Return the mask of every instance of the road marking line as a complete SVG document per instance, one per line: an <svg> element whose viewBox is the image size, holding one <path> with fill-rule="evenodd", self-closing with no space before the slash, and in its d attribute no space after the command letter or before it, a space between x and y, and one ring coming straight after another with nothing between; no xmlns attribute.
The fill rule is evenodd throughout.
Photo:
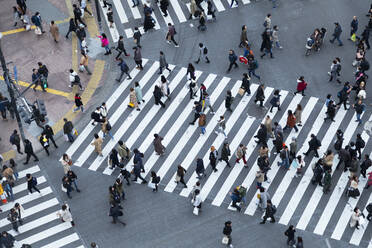
<svg viewBox="0 0 372 248"><path fill-rule="evenodd" d="M170 0L171 5L172 5L175 12L177 16L180 23L185 22L187 21L183 12L179 4L178 0Z"/></svg>
<svg viewBox="0 0 372 248"><path fill-rule="evenodd" d="M40 198L51 193L53 193L52 189L48 186L48 187L41 189L40 190L41 194L38 194L40 193L34 191L34 193L33 194L29 194L20 198L16 199L18 200L16 201L22 205L32 201ZM1 208L3 211L4 212L9 210L14 207L14 204L6 203L8 204L3 205Z"/></svg>
<svg viewBox="0 0 372 248"><path fill-rule="evenodd" d="M108 7L104 8L103 1L99 1L104 17L104 19L107 25L113 41L115 44L119 39L119 35L118 31L116 27L116 24L114 23L112 28L108 27L110 26L110 24L107 17L107 13Z"/></svg>
<svg viewBox="0 0 372 248"><path fill-rule="evenodd" d="M128 22L128 19L125 12L122 4L120 0L113 0L113 4L115 5L115 8L119 16L121 23L123 24Z"/></svg>
<svg viewBox="0 0 372 248"><path fill-rule="evenodd" d="M35 234L20 241L18 241L22 244L33 244L51 236L66 230L71 228L72 227L70 222L65 222L60 224L59 224L41 232Z"/></svg>
<svg viewBox="0 0 372 248"><path fill-rule="evenodd" d="M41 247L42 248L51 248L62 247L66 245L76 241L79 240L79 236L75 233L69 235L51 243Z"/></svg>

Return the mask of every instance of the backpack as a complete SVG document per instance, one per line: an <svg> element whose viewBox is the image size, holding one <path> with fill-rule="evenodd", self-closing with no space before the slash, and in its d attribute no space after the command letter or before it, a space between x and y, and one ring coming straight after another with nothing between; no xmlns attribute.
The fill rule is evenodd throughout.
<svg viewBox="0 0 372 248"><path fill-rule="evenodd" d="M80 84L80 77L77 75L75 75L74 78L74 83L76 84Z"/></svg>
<svg viewBox="0 0 372 248"><path fill-rule="evenodd" d="M266 28L268 25L267 21L265 20L263 24L264 27Z"/></svg>
<svg viewBox="0 0 372 248"><path fill-rule="evenodd" d="M363 148L365 147L365 141L361 139L360 142L360 147Z"/></svg>
<svg viewBox="0 0 372 248"><path fill-rule="evenodd" d="M370 203L366 208L366 209L370 214L372 211L372 203Z"/></svg>
<svg viewBox="0 0 372 248"><path fill-rule="evenodd" d="M246 194L247 190L248 189L242 186L238 186L237 189L240 195L240 197L244 197Z"/></svg>
<svg viewBox="0 0 372 248"><path fill-rule="evenodd" d="M106 130L109 131L112 129L112 128L109 122L107 122L106 126Z"/></svg>
<svg viewBox="0 0 372 248"><path fill-rule="evenodd" d="M273 215L276 213L277 209L275 205L272 205L272 209Z"/></svg>
<svg viewBox="0 0 372 248"><path fill-rule="evenodd" d="M160 176L157 176L155 179L155 183L159 183L160 181Z"/></svg>
<svg viewBox="0 0 372 248"><path fill-rule="evenodd" d="M204 47L203 52L205 55L206 53L207 55L208 51L207 47Z"/></svg>
<svg viewBox="0 0 372 248"><path fill-rule="evenodd" d="M339 74L341 70L341 64L338 64L337 69L336 67L336 72Z"/></svg>
<svg viewBox="0 0 372 248"><path fill-rule="evenodd" d="M259 61L255 60L253 62L253 69L257 69L258 67L258 62Z"/></svg>
<svg viewBox="0 0 372 248"><path fill-rule="evenodd" d="M36 177L32 177L32 182L35 187L37 185L37 181Z"/></svg>

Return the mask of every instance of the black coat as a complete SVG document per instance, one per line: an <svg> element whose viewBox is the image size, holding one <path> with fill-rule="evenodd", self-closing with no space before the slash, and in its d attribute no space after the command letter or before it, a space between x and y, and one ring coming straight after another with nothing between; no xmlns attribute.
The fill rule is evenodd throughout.
<svg viewBox="0 0 372 248"><path fill-rule="evenodd" d="M295 230L293 229L288 228L285 232L285 234L288 238L288 240L294 240Z"/></svg>
<svg viewBox="0 0 372 248"><path fill-rule="evenodd" d="M25 149L24 147L25 151L25 153L29 153L29 154L33 153L33 148L31 142L28 141L25 145Z"/></svg>
<svg viewBox="0 0 372 248"><path fill-rule="evenodd" d="M367 159L366 161L365 159L361 165L361 169L363 169L367 170L372 164L372 163L371 159Z"/></svg>
<svg viewBox="0 0 372 248"><path fill-rule="evenodd" d="M241 88L246 89L244 90L248 90L250 87L250 81L246 78L245 77L242 79L242 83Z"/></svg>
<svg viewBox="0 0 372 248"><path fill-rule="evenodd" d="M63 127L64 133L64 134L71 133L73 129L73 125L71 121L67 121L64 125Z"/></svg>
<svg viewBox="0 0 372 248"><path fill-rule="evenodd" d="M221 153L221 158L222 160L226 160L227 161L229 156L231 155L230 148L225 146L223 146Z"/></svg>
<svg viewBox="0 0 372 248"><path fill-rule="evenodd" d="M225 102L225 106L226 108L230 108L232 104L233 100L233 97L230 95L226 95Z"/></svg>
<svg viewBox="0 0 372 248"><path fill-rule="evenodd" d="M355 143L355 145L357 149L362 148L363 148L363 144L365 143L362 138L358 138L358 136Z"/></svg>
<svg viewBox="0 0 372 248"><path fill-rule="evenodd" d="M310 138L312 139L308 142L310 150L311 149L318 149L321 145L320 146L320 142L315 136L314 138Z"/></svg>
<svg viewBox="0 0 372 248"><path fill-rule="evenodd" d="M225 225L224 229L223 230L223 234L229 236L231 235L232 231L232 230L231 226Z"/></svg>
<svg viewBox="0 0 372 248"><path fill-rule="evenodd" d="M258 141L265 142L266 142L267 138L267 130L265 126L261 127L258 131L256 137L260 140Z"/></svg>
<svg viewBox="0 0 372 248"><path fill-rule="evenodd" d="M256 94L256 100L261 101L259 100L264 100L265 96L264 95L264 89L261 87L259 87Z"/></svg>
<svg viewBox="0 0 372 248"><path fill-rule="evenodd" d="M8 235L4 237L2 234L0 240L0 245L1 245L0 247L11 248L13 247L15 240L15 239L12 235L8 233Z"/></svg>
<svg viewBox="0 0 372 248"><path fill-rule="evenodd" d="M196 172L199 173L204 173L205 170L203 161L202 159L198 159L197 161Z"/></svg>
<svg viewBox="0 0 372 248"><path fill-rule="evenodd" d="M110 207L109 215L113 217L118 217L123 215L123 214L118 205L114 205L116 206Z"/></svg>
<svg viewBox="0 0 372 248"><path fill-rule="evenodd" d="M268 50L272 48L272 44L270 39L270 35L269 33L265 31L262 35L262 43L261 47L264 48L268 49Z"/></svg>
<svg viewBox="0 0 372 248"><path fill-rule="evenodd" d="M53 129L50 127L46 128L45 128L43 133L45 133L47 137L48 138L49 138L53 137L54 133Z"/></svg>
<svg viewBox="0 0 372 248"><path fill-rule="evenodd" d="M351 159L351 157L349 151L343 148L341 150L340 148L339 155L342 161L350 161Z"/></svg>

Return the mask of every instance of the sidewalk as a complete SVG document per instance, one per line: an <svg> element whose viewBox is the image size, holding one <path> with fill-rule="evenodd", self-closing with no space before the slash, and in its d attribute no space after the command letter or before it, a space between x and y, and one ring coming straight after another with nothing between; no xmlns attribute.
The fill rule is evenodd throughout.
<svg viewBox="0 0 372 248"><path fill-rule="evenodd" d="M49 125L53 127L55 134L63 128L63 117L71 119L81 114L72 114L71 110L74 104L73 95L69 86L69 69L73 68L76 72L80 57L77 45L77 39L73 33L67 41L64 37L68 29L69 12L72 14L72 7L67 5L72 2L56 0L40 0L36 1L27 1L28 13L31 18L33 12L39 11L43 20L43 27L46 33L37 37L33 30L29 31L16 30L17 32L4 35L1 42L2 49L7 62L14 62L8 65L9 70L13 75L13 68L15 64L18 72L18 81L21 81L18 88L22 92L31 81L32 73L32 69L37 67L37 62L41 62L46 65L49 71L48 82L49 88L48 92L42 92L40 86L36 92L30 88L24 95L31 104L37 99L44 99L48 114ZM85 73L79 73L83 86L86 90L81 92L84 105L88 102L99 82L103 72L103 62L96 63L92 57L89 61L89 67L94 72L92 76L89 76ZM0 152L6 160L16 155L9 142L9 137L14 129L18 129L16 121L11 119L4 121L1 118L0 147ZM10 5L9 9L5 8L0 8L0 31L7 31L21 28L20 23L15 28ZM35 150L39 150L40 146L38 141L38 137L42 129L33 122L29 125L24 123L23 124L27 138L31 140ZM60 35L59 43L55 43L49 32L49 24L52 19L58 23ZM86 17L85 19L88 25L87 32L88 37L96 35L97 29L94 18ZM4 82L0 80L0 92L8 97L8 93Z"/></svg>

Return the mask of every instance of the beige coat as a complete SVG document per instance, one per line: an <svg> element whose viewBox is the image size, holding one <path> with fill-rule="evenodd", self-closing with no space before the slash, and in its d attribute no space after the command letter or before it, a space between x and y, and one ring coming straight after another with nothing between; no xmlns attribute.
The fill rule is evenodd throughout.
<svg viewBox="0 0 372 248"><path fill-rule="evenodd" d="M71 171L71 166L67 163L70 161L66 161L62 159L62 161L61 162L64 170L64 174L67 174L70 169Z"/></svg>
<svg viewBox="0 0 372 248"><path fill-rule="evenodd" d="M259 155L260 157L267 156L268 156L269 149L266 147L264 148L262 145L259 150Z"/></svg>
<svg viewBox="0 0 372 248"><path fill-rule="evenodd" d="M330 167L330 168L332 167L334 158L334 154L333 153L324 157L324 165Z"/></svg>
<svg viewBox="0 0 372 248"><path fill-rule="evenodd" d="M261 183L264 182L264 173L260 171L257 171L256 176L256 178L257 182Z"/></svg>
<svg viewBox="0 0 372 248"><path fill-rule="evenodd" d="M107 134L108 132L107 127L107 123L108 123L106 118L106 121L102 124L101 129L103 133Z"/></svg>
<svg viewBox="0 0 372 248"><path fill-rule="evenodd" d="M7 168L2 172L2 176L8 178L6 179L11 178L13 177L13 171L12 169L8 167L9 168Z"/></svg>
<svg viewBox="0 0 372 248"><path fill-rule="evenodd" d="M270 119L266 119L265 117L265 121L264 124L267 130L268 134L273 137L272 124L272 120Z"/></svg>
<svg viewBox="0 0 372 248"><path fill-rule="evenodd" d="M299 123L301 123L302 110L300 110L296 109L294 114L296 118L296 124Z"/></svg>
<svg viewBox="0 0 372 248"><path fill-rule="evenodd" d="M88 56L83 56L82 54L80 61L80 65L87 66L88 66L88 59L89 61Z"/></svg>
<svg viewBox="0 0 372 248"><path fill-rule="evenodd" d="M127 147L123 142L123 145L122 146L118 145L118 148L117 148L119 156L123 159L129 156L130 154L129 155L126 149Z"/></svg>
<svg viewBox="0 0 372 248"><path fill-rule="evenodd" d="M98 137L100 138L94 140L91 144L92 145L95 147L95 152L96 152L100 154L102 154L102 145L103 141L101 137Z"/></svg>
<svg viewBox="0 0 372 248"><path fill-rule="evenodd" d="M239 146L236 152L236 156L239 160L240 159L244 156L245 152L247 149L245 146L241 147Z"/></svg>
<svg viewBox="0 0 372 248"><path fill-rule="evenodd" d="M58 41L59 39L59 29L57 25L55 24L51 24L50 27L50 32L52 36L54 39L54 40Z"/></svg>
<svg viewBox="0 0 372 248"><path fill-rule="evenodd" d="M130 102L134 104L134 108L138 108L138 104L137 99L135 92L136 91L131 91L130 94Z"/></svg>
<svg viewBox="0 0 372 248"><path fill-rule="evenodd" d="M195 0L191 0L190 8L190 12L194 17L194 14L197 9L196 1Z"/></svg>

